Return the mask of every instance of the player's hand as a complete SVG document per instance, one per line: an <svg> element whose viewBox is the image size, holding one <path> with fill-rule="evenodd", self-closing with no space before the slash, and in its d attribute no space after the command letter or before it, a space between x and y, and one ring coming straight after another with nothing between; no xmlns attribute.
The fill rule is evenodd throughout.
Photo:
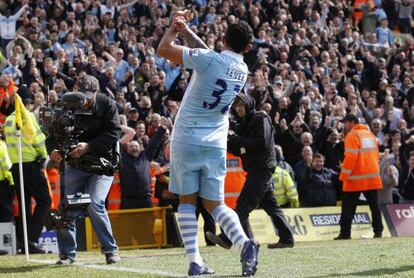
<svg viewBox="0 0 414 278"><path fill-rule="evenodd" d="M80 142L82 143L78 143L75 149L68 153L69 156L73 158L79 158L85 154L89 151L89 147L88 143Z"/></svg>
<svg viewBox="0 0 414 278"><path fill-rule="evenodd" d="M50 154L50 158L53 162L58 163L61 161L62 157L58 150L53 150Z"/></svg>
<svg viewBox="0 0 414 278"><path fill-rule="evenodd" d="M177 11L174 16L173 21L173 26L176 31L181 32L185 30L187 22L191 21L193 17L193 13L189 10L185 9L187 10L181 11Z"/></svg>

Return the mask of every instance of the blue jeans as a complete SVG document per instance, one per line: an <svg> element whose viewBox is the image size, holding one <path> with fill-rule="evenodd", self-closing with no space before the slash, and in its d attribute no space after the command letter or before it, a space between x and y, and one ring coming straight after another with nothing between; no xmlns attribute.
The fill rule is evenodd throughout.
<svg viewBox="0 0 414 278"><path fill-rule="evenodd" d="M111 186L113 180L113 176L98 175L85 172L70 166L66 166L65 173L66 182L65 183L65 195L71 195L80 192L90 194L91 204L88 208L88 213L97 236L102 247L101 249L102 253L112 253L117 252L118 248L112 233L112 230L108 215L105 206L105 201ZM73 220L69 229L59 229L57 233L58 246L60 255L72 258L76 258L76 225ZM79 211L73 211L68 213L69 216L78 216L82 213Z"/></svg>

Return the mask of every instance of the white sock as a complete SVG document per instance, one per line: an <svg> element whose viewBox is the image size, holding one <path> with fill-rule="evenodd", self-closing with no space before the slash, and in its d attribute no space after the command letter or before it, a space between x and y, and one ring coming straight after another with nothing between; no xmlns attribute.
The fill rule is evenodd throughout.
<svg viewBox="0 0 414 278"><path fill-rule="evenodd" d="M199 252L197 232L198 228L197 225L197 221L195 211L196 213L196 207L191 204L180 204L178 207L178 215L177 219L180 233L186 252L189 264L195 262L200 266L203 262L201 256Z"/></svg>
<svg viewBox="0 0 414 278"><path fill-rule="evenodd" d="M249 240L244 231L242 227L238 216L236 212L230 208L225 205L219 205L213 210L212 215L216 222L220 224L228 238L232 241L233 245L237 246L240 251L243 247L245 242Z"/></svg>

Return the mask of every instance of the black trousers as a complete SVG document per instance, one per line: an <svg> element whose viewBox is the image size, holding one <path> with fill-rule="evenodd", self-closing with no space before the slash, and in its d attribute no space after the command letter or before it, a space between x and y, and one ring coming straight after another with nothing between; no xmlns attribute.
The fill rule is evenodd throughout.
<svg viewBox="0 0 414 278"><path fill-rule="evenodd" d="M359 202L359 197L361 193L365 196L372 214L372 224L374 233L380 233L383 231L383 227L381 213L378 203L378 190L368 190L370 191L343 192L343 198L341 215L340 224L340 234L344 236L350 236L351 232L351 228L352 222L357 206Z"/></svg>
<svg viewBox="0 0 414 278"><path fill-rule="evenodd" d="M126 209L145 208L152 208L153 206L152 200L151 199L151 195L148 194L148 195L137 196L133 198L127 197L129 198L122 198L121 201L121 209Z"/></svg>
<svg viewBox="0 0 414 278"><path fill-rule="evenodd" d="M0 181L0 222L11 222L14 220L13 217L13 209L12 211L13 203L12 205L13 199L13 190L9 185L8 181L4 180L5 181Z"/></svg>
<svg viewBox="0 0 414 278"><path fill-rule="evenodd" d="M197 219L198 219L200 212L202 216L204 221L204 225L203 229L205 241L207 245L214 245L214 243L209 240L206 236L206 232L210 232L214 234L216 233L216 226L214 218L212 217L204 207L202 203L202 199L198 197L198 200L196 214Z"/></svg>
<svg viewBox="0 0 414 278"><path fill-rule="evenodd" d="M246 177L246 180L236 204L236 208L235 210L239 217L239 218L247 237L252 238L254 237L248 219L250 213L260 205L270 217L278 233L279 241L285 243L293 243L294 240L292 232L283 212L277 202L271 185L273 172L269 171L261 171L249 172ZM230 240L224 237L222 238L230 244Z"/></svg>
<svg viewBox="0 0 414 278"><path fill-rule="evenodd" d="M28 240L37 243L44 225L44 218L50 208L52 202L44 171L41 165L36 162L23 163L23 176L25 196L26 220L28 231ZM22 211L20 184L19 169L18 164L13 164L11 169L18 198L19 208L20 214L17 220L17 238L19 242L23 242L23 228L21 211ZM32 198L35 200L36 204L32 213Z"/></svg>

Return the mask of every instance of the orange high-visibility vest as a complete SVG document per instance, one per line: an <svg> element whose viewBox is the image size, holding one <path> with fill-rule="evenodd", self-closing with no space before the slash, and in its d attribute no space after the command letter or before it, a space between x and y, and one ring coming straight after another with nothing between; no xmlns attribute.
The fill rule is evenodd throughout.
<svg viewBox="0 0 414 278"><path fill-rule="evenodd" d="M108 202L108 210L119 210L121 207L121 193L120 176L119 172L115 172L113 182L112 184L107 198Z"/></svg>
<svg viewBox="0 0 414 278"><path fill-rule="evenodd" d="M237 201L246 179L246 174L243 170L242 166L242 162L240 158L235 156L228 152L226 161L227 171L225 179L225 204L231 208L235 209Z"/></svg>
<svg viewBox="0 0 414 278"><path fill-rule="evenodd" d="M155 197L155 189L157 178L157 176L164 174L166 172L165 168L156 166L154 166L158 164L151 163L150 168L151 187L152 195L152 201L155 207L156 206L157 206L159 202L158 198Z"/></svg>
<svg viewBox="0 0 414 278"><path fill-rule="evenodd" d="M60 179L59 170L55 168L50 168L46 169L46 174L48 183L49 191L52 197L52 201L51 208L53 209L57 209L60 199Z"/></svg>
<svg viewBox="0 0 414 278"><path fill-rule="evenodd" d="M2 103L5 101L7 101L6 106L7 108L12 102L12 97L11 97L17 90L17 88L14 83L13 80L10 80L10 83L6 91L4 88L0 88L0 106L4 104ZM4 124L6 120L7 117L8 116L0 112L0 124Z"/></svg>
<svg viewBox="0 0 414 278"><path fill-rule="evenodd" d="M362 5L365 5L365 3L368 3L371 8L371 9L375 7L375 4L373 0L355 0L353 5L353 9L360 9ZM355 10L352 14L354 19L354 25L356 25L361 21L363 16L363 12L359 10Z"/></svg>
<svg viewBox="0 0 414 278"><path fill-rule="evenodd" d="M374 134L369 129L366 125L360 124L356 124L345 137L345 155L339 179L343 182L343 192L362 191L380 189L382 188L379 165L379 158L378 141Z"/></svg>

